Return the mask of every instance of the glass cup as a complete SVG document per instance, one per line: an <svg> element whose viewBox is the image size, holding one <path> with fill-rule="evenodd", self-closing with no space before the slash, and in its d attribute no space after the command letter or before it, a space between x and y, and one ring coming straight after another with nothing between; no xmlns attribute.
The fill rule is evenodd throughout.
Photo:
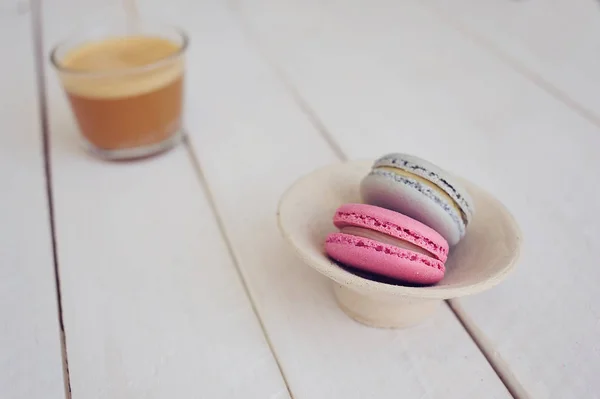
<svg viewBox="0 0 600 399"><path fill-rule="evenodd" d="M51 53L51 61L56 69L69 101L85 145L94 154L107 160L122 160L146 157L169 149L179 142L182 136L182 121L184 90L184 58L188 45L188 36L180 29L161 26L147 26L141 23L112 26L77 33L53 49Z"/></svg>

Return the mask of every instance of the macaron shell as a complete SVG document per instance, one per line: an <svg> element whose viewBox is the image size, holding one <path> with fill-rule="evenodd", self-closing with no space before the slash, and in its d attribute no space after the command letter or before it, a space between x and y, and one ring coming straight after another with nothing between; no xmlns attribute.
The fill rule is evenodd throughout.
<svg viewBox="0 0 600 399"><path fill-rule="evenodd" d="M467 218L466 224L468 224L474 212L474 204L467 190L453 178L450 174L440 167L428 161L409 154L392 153L384 156L375 161L373 167L387 166L398 168L416 175L425 179L433 183L449 195L455 201Z"/></svg>
<svg viewBox="0 0 600 399"><path fill-rule="evenodd" d="M464 235L466 228L460 214L451 205L446 203L431 189L412 179L397 175L392 172L375 169L361 181L360 190L362 198L365 203L385 208L401 213L418 221L430 227L444 237L450 246L456 245Z"/></svg>
<svg viewBox="0 0 600 399"><path fill-rule="evenodd" d="M405 282L417 284L435 284L443 278L445 271L443 263L435 259L390 245L382 244L373 240L341 233L333 233L328 236L325 243L325 249L327 254L336 261L348 266Z"/></svg>
<svg viewBox="0 0 600 399"><path fill-rule="evenodd" d="M445 263L449 250L447 241L436 231L420 222L400 213L376 206L372 205L351 203L342 205L337 209L333 219L334 225L339 228L350 226L364 228L382 233L387 235L413 244L431 253L438 259Z"/></svg>

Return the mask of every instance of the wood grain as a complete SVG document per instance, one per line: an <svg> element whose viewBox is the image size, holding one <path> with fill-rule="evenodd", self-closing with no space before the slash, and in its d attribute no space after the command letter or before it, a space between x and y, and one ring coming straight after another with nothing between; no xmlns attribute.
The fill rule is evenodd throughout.
<svg viewBox="0 0 600 399"><path fill-rule="evenodd" d="M600 170L596 149L600 143L598 128L473 41L446 24L444 19L414 1L378 1L366 10L362 1L264 1L242 2L242 12L260 42L346 154L351 157L371 157L394 151L414 153L429 159L485 187L503 201L516 216L524 232L525 246L519 268L507 282L489 292L460 301L466 313L490 346L486 348L508 367L504 373L534 398L597 397L600 387L596 376L599 370L600 303L596 299L596 283L600 278L600 271L590 259L594 256L593 242L600 237L599 192L596 185L582 182L591 171Z"/></svg>
<svg viewBox="0 0 600 399"><path fill-rule="evenodd" d="M63 290L63 306L73 398L289 398L283 380L247 297L184 145L157 158L128 163L106 163L88 156L77 144L77 133L74 121L54 71L48 68L48 98L52 147L52 167L59 260ZM104 12L98 3L55 2L44 9L45 38L47 45L55 43L82 17Z"/></svg>
<svg viewBox="0 0 600 399"><path fill-rule="evenodd" d="M273 72L260 58L238 24L239 20L218 1L191 2L179 1L170 9L190 32L194 42L190 54L190 62L197 66L189 71L188 122L191 139L231 243L294 397L299 399L329 397L360 398L378 398L397 397L420 398L510 397L504 387L451 312L444 306L426 325L403 331L370 329L354 322L337 307L328 281L300 262L284 242L277 229L275 213L280 195L295 179L317 167L337 160L322 138L295 104L283 85L274 77Z"/></svg>
<svg viewBox="0 0 600 399"><path fill-rule="evenodd" d="M0 312L2 319L0 326L0 397L8 399L36 398L63 399L64 395L59 321L54 280L54 268L45 183L42 138L33 53L33 42L29 12L19 8L17 2L5 2L0 9L0 46L3 54L0 78L0 185L2 192L0 204Z"/></svg>

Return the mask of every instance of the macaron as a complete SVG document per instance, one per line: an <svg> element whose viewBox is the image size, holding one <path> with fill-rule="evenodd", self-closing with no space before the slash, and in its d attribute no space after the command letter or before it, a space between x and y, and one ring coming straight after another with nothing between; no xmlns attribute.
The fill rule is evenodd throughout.
<svg viewBox="0 0 600 399"><path fill-rule="evenodd" d="M450 246L454 246L464 237L469 223L474 213L473 203L467 191L446 171L430 162L412 155L395 153L386 155L378 159L374 164L370 173L361 181L360 190L363 202L396 211L419 221L432 228L444 237Z"/></svg>
<svg viewBox="0 0 600 399"><path fill-rule="evenodd" d="M348 267L409 283L423 285L435 284L443 278L445 271L444 264L447 258L449 249L447 241L438 233L429 227L409 217L387 209L367 204L351 204L343 205L337 209L332 221L339 231L328 235L325 241L325 251L329 257Z"/></svg>

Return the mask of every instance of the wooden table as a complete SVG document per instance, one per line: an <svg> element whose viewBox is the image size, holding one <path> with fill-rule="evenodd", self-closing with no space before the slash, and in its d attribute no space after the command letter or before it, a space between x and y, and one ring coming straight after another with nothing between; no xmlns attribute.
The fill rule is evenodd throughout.
<svg viewBox="0 0 600 399"><path fill-rule="evenodd" d="M0 87L0 294L0 397L4 399L39 398L445 398L600 398L600 301L596 299L600 277L595 240L600 239L600 157L600 10L594 1L424 0L172 0L139 0L143 13L184 27L193 39L188 59L186 123L190 141L159 158L128 164L101 162L85 154L77 145L75 123L48 59L48 50L82 18L119 11L120 0L60 0L27 2L4 0L0 8L0 41L3 54ZM506 282L491 291L444 305L430 322L402 331L370 329L352 321L336 307L327 279L301 264L280 237L274 218L279 195L300 175L343 158L375 157L391 150L419 154L475 181L499 197L520 221L526 242L518 269Z"/></svg>

